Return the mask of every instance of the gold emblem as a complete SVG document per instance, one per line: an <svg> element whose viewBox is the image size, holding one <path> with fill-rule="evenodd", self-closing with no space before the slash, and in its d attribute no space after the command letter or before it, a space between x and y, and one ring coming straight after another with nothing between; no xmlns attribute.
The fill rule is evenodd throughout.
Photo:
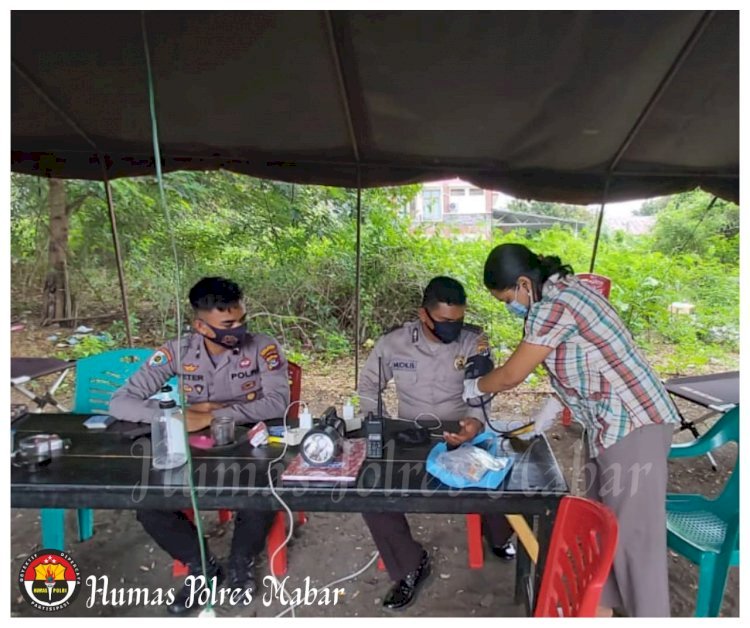
<svg viewBox="0 0 750 628"><path fill-rule="evenodd" d="M457 356L454 362L454 366L455 370L463 370L465 367L466 360L465 356Z"/></svg>

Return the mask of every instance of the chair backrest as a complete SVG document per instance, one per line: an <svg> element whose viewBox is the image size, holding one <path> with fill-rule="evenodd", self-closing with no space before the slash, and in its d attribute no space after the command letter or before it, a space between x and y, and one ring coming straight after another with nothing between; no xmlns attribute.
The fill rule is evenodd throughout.
<svg viewBox="0 0 750 628"><path fill-rule="evenodd" d="M716 433L712 438L712 444L717 443L716 447L711 447L714 449L728 442L735 442L739 445L735 465L720 495L716 498L715 503L717 514L728 522L739 515L739 497L740 467L739 444L740 437L739 422L740 414L738 405L723 415L702 438L709 435L713 429L718 426Z"/></svg>
<svg viewBox="0 0 750 628"><path fill-rule="evenodd" d="M290 403L300 400L301 396L302 368L298 365L288 361L288 371L290 390ZM295 403L289 410L287 417L288 420L297 420L299 413L299 404Z"/></svg>
<svg viewBox="0 0 750 628"><path fill-rule="evenodd" d="M113 350L78 360L76 366L76 380L74 406L73 411L77 413L107 413L110 399L116 390L121 387L132 374L154 353L154 349L144 348L130 348Z"/></svg>
<svg viewBox="0 0 750 628"><path fill-rule="evenodd" d="M617 546L618 526L614 514L603 504L579 497L566 496L561 501L556 518L535 611L535 617L594 617L603 586L609 574Z"/></svg>
<svg viewBox="0 0 750 628"><path fill-rule="evenodd" d="M609 300L611 288L611 279L605 276L589 273L580 273L575 276L582 282Z"/></svg>

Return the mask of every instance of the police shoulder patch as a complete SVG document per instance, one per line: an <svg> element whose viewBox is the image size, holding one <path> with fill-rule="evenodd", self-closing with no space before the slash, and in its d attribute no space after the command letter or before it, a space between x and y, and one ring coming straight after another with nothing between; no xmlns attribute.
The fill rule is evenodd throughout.
<svg viewBox="0 0 750 628"><path fill-rule="evenodd" d="M165 346L161 346L149 359L147 364L151 367L155 367L162 366L172 361L172 357L170 352Z"/></svg>

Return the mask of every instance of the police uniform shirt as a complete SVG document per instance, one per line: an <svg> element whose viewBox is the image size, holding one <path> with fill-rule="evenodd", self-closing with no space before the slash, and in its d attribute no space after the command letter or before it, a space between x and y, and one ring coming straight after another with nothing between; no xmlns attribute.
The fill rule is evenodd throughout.
<svg viewBox="0 0 750 628"><path fill-rule="evenodd" d="M364 413L377 410L378 378L378 358L381 358L383 389L391 379L395 379L398 401L398 417L406 419L414 419L422 413L431 413L443 420L459 420L468 416L484 421L482 409L469 406L462 399L465 363L468 358L479 353L489 354L487 338L480 328L472 325L464 325L457 341L447 344L426 338L420 321L416 320L390 331L379 339L367 360L359 380L360 407ZM424 419L429 423L429 415L424 415Z"/></svg>
<svg viewBox="0 0 750 628"><path fill-rule="evenodd" d="M225 403L226 407L212 412L213 416L233 417L238 424L254 422L283 416L289 403L290 396L287 361L277 341L272 337L262 334L248 334L240 347L226 350L215 356L210 355L200 334L194 333L182 339L181 363L183 376L180 381L188 405L209 402ZM160 414L158 400L149 398L177 373L176 357L177 341L173 340L160 347L138 371L113 396L110 402L110 414L121 420L149 422Z"/></svg>

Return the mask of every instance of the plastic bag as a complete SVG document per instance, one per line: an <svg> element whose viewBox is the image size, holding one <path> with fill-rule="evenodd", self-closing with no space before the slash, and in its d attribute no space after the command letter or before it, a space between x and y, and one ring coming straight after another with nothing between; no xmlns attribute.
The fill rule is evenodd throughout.
<svg viewBox="0 0 750 628"><path fill-rule="evenodd" d="M437 465L452 475L473 482L477 482L489 471L499 471L505 468L509 462L507 458L500 458L479 447L471 445L463 445L457 449L439 454L436 460Z"/></svg>

